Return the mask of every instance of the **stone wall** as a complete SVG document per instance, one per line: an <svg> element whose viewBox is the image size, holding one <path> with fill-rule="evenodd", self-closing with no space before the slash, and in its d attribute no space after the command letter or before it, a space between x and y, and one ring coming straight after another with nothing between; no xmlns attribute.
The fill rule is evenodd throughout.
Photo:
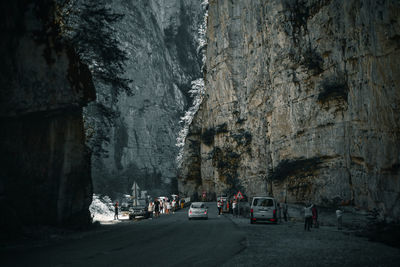
<svg viewBox="0 0 400 267"><path fill-rule="evenodd" d="M155 195L176 192L176 164L175 159L178 153L176 145L176 139L181 126L179 121L191 104L189 93L191 82L201 76L201 54L198 50L198 27L203 20L204 12L200 1L184 0L154 0L126 1L113 1L112 9L117 13L124 14L122 22L115 25L115 35L121 42L128 55L128 59L126 63L126 77L131 79L132 96L121 94L114 108L121 114L120 118L113 121L114 125L109 134L110 142L103 147L107 153L107 157L93 157L93 178L95 189L101 192L106 188L113 188L107 194L121 193L128 194L135 180L142 190L146 190Z"/></svg>
<svg viewBox="0 0 400 267"><path fill-rule="evenodd" d="M399 86L400 68L396 62L400 59L400 23L399 19L400 6L398 1L313 1L309 0L241 1L215 0L209 3L206 87L206 96L192 128L192 134L199 143L196 150L191 148L192 142L190 138L186 142L185 163L181 170L180 189L182 193L193 194L202 192L231 193L241 189L249 196L270 193L282 201L297 202L312 201L321 205L347 204L366 209L378 208L382 215L398 219L400 214L400 90ZM190 173L201 173L194 184Z"/></svg>
<svg viewBox="0 0 400 267"><path fill-rule="evenodd" d="M91 202L92 193L90 169L90 159L84 144L85 140L82 117L82 106L96 97L89 70L79 59L73 50L61 40L55 18L57 7L53 0L37 2L33 1L16 1L1 4L1 32L2 40L0 48L1 67L0 74L0 119L1 123L0 138L1 157L0 164L0 207L2 216L0 222L2 233L7 233L9 228L18 228L25 225L84 225L90 222L89 206Z"/></svg>

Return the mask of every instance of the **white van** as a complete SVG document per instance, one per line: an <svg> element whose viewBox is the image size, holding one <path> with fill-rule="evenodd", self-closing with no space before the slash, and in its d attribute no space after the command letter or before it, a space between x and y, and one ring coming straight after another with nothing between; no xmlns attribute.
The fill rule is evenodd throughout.
<svg viewBox="0 0 400 267"><path fill-rule="evenodd" d="M277 202L274 198L270 197L254 197L251 204L250 217L250 223L253 224L259 222L266 222L277 223Z"/></svg>

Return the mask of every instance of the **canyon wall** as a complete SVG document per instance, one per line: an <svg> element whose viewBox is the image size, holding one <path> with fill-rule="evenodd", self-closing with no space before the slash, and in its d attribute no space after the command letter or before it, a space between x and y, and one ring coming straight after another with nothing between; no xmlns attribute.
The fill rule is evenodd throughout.
<svg viewBox="0 0 400 267"><path fill-rule="evenodd" d="M383 217L399 219L400 214L400 84L400 5L398 1L280 0L265 1L259 0L250 1L210 0L207 33L207 54L205 81L206 94L202 104L192 124L185 144L184 161L180 170L179 189L182 194L197 195L205 191L210 195L223 193L231 194L240 190L249 197L257 195L274 195L279 201L298 202L310 201L325 206L346 204L365 209L378 209Z"/></svg>
<svg viewBox="0 0 400 267"><path fill-rule="evenodd" d="M1 157L0 164L0 205L2 234L7 234L26 225L84 225L91 222L88 209L92 196L92 188L90 170L90 157L86 150L82 116L82 107L95 98L95 93L90 73L86 65L82 64L74 50L60 39L59 30L56 20L57 5L51 0L38 3L34 1L14 1L1 4L1 32L2 40L0 48L1 67L0 74L0 119L1 123L0 138Z"/></svg>
<svg viewBox="0 0 400 267"><path fill-rule="evenodd" d="M155 195L176 192L176 164L175 159L178 153L176 145L176 139L182 126L179 121L191 104L192 100L189 93L192 81L201 77L202 58L199 49L199 26L203 22L204 10L201 1L183 0L156 0L124 1L113 1L111 6L114 12L124 15L123 21L115 25L115 35L121 43L128 56L125 76L131 80L132 95L121 94L113 108L120 113L119 118L115 119L109 133L109 142L104 145L107 156L93 157L93 179L95 191L115 195L114 193L129 193L134 181L138 183L141 189L150 191Z"/></svg>

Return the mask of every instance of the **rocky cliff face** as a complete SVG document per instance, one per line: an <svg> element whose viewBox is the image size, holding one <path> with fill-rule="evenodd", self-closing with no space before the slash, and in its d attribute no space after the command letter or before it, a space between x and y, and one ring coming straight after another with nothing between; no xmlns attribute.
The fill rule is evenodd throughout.
<svg viewBox="0 0 400 267"><path fill-rule="evenodd" d="M308 0L240 1L214 0L209 3L206 86L206 96L193 123L185 146L184 163L181 168L180 191L189 194L197 194L204 190L210 193L232 192L242 189L246 195L270 194L282 201L296 202L311 201L323 205L345 203L368 209L378 208L382 215L398 219L400 214L400 69L397 63L400 58L400 6L398 1L342 1L328 0L314 1Z"/></svg>
<svg viewBox="0 0 400 267"><path fill-rule="evenodd" d="M1 226L5 234L11 226L16 227L33 224L86 224L90 222L89 208L92 192L90 170L90 161L84 145L85 139L82 118L82 106L95 97L94 89L89 70L79 59L71 48L60 40L55 20L56 12L56 5L54 1L15 1L1 4L1 30L2 40L0 48L1 67L0 76L1 97L0 102L0 118L1 122L0 139L1 157L0 188Z"/></svg>
<svg viewBox="0 0 400 267"><path fill-rule="evenodd" d="M152 190L155 194L168 192L172 189L176 189L176 166L175 159L177 155L176 139L181 126L179 122L180 118L191 103L190 97L188 92L191 87L191 81L201 77L201 56L198 50L198 28L203 19L204 10L200 1L182 0L156 0L152 1L143 0L139 1L113 1L112 7L114 11L125 15L123 21L117 25L115 33L121 41L129 57L126 68L126 77L132 80L131 87L133 92L133 96L121 95L114 107L121 115L116 121L109 134L111 140L104 147L109 157L94 157L93 162L93 177L95 189L121 192L128 193L134 181L138 182L141 189Z"/></svg>

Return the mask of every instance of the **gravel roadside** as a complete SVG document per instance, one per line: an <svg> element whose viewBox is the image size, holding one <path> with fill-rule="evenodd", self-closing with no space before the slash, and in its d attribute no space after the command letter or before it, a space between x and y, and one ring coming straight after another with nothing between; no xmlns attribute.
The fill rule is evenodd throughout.
<svg viewBox="0 0 400 267"><path fill-rule="evenodd" d="M310 232L305 232L303 223L297 221L285 222L277 225L269 224L261 224L251 225L248 218L234 218L230 215L224 215L230 218L237 228L246 233L245 248L222 266L267 266L271 265L278 266L372 266L399 266L400 262L400 249L388 246L381 243L370 242L365 238L357 237L350 230L339 231L335 226L322 226L317 229L312 228Z"/></svg>

